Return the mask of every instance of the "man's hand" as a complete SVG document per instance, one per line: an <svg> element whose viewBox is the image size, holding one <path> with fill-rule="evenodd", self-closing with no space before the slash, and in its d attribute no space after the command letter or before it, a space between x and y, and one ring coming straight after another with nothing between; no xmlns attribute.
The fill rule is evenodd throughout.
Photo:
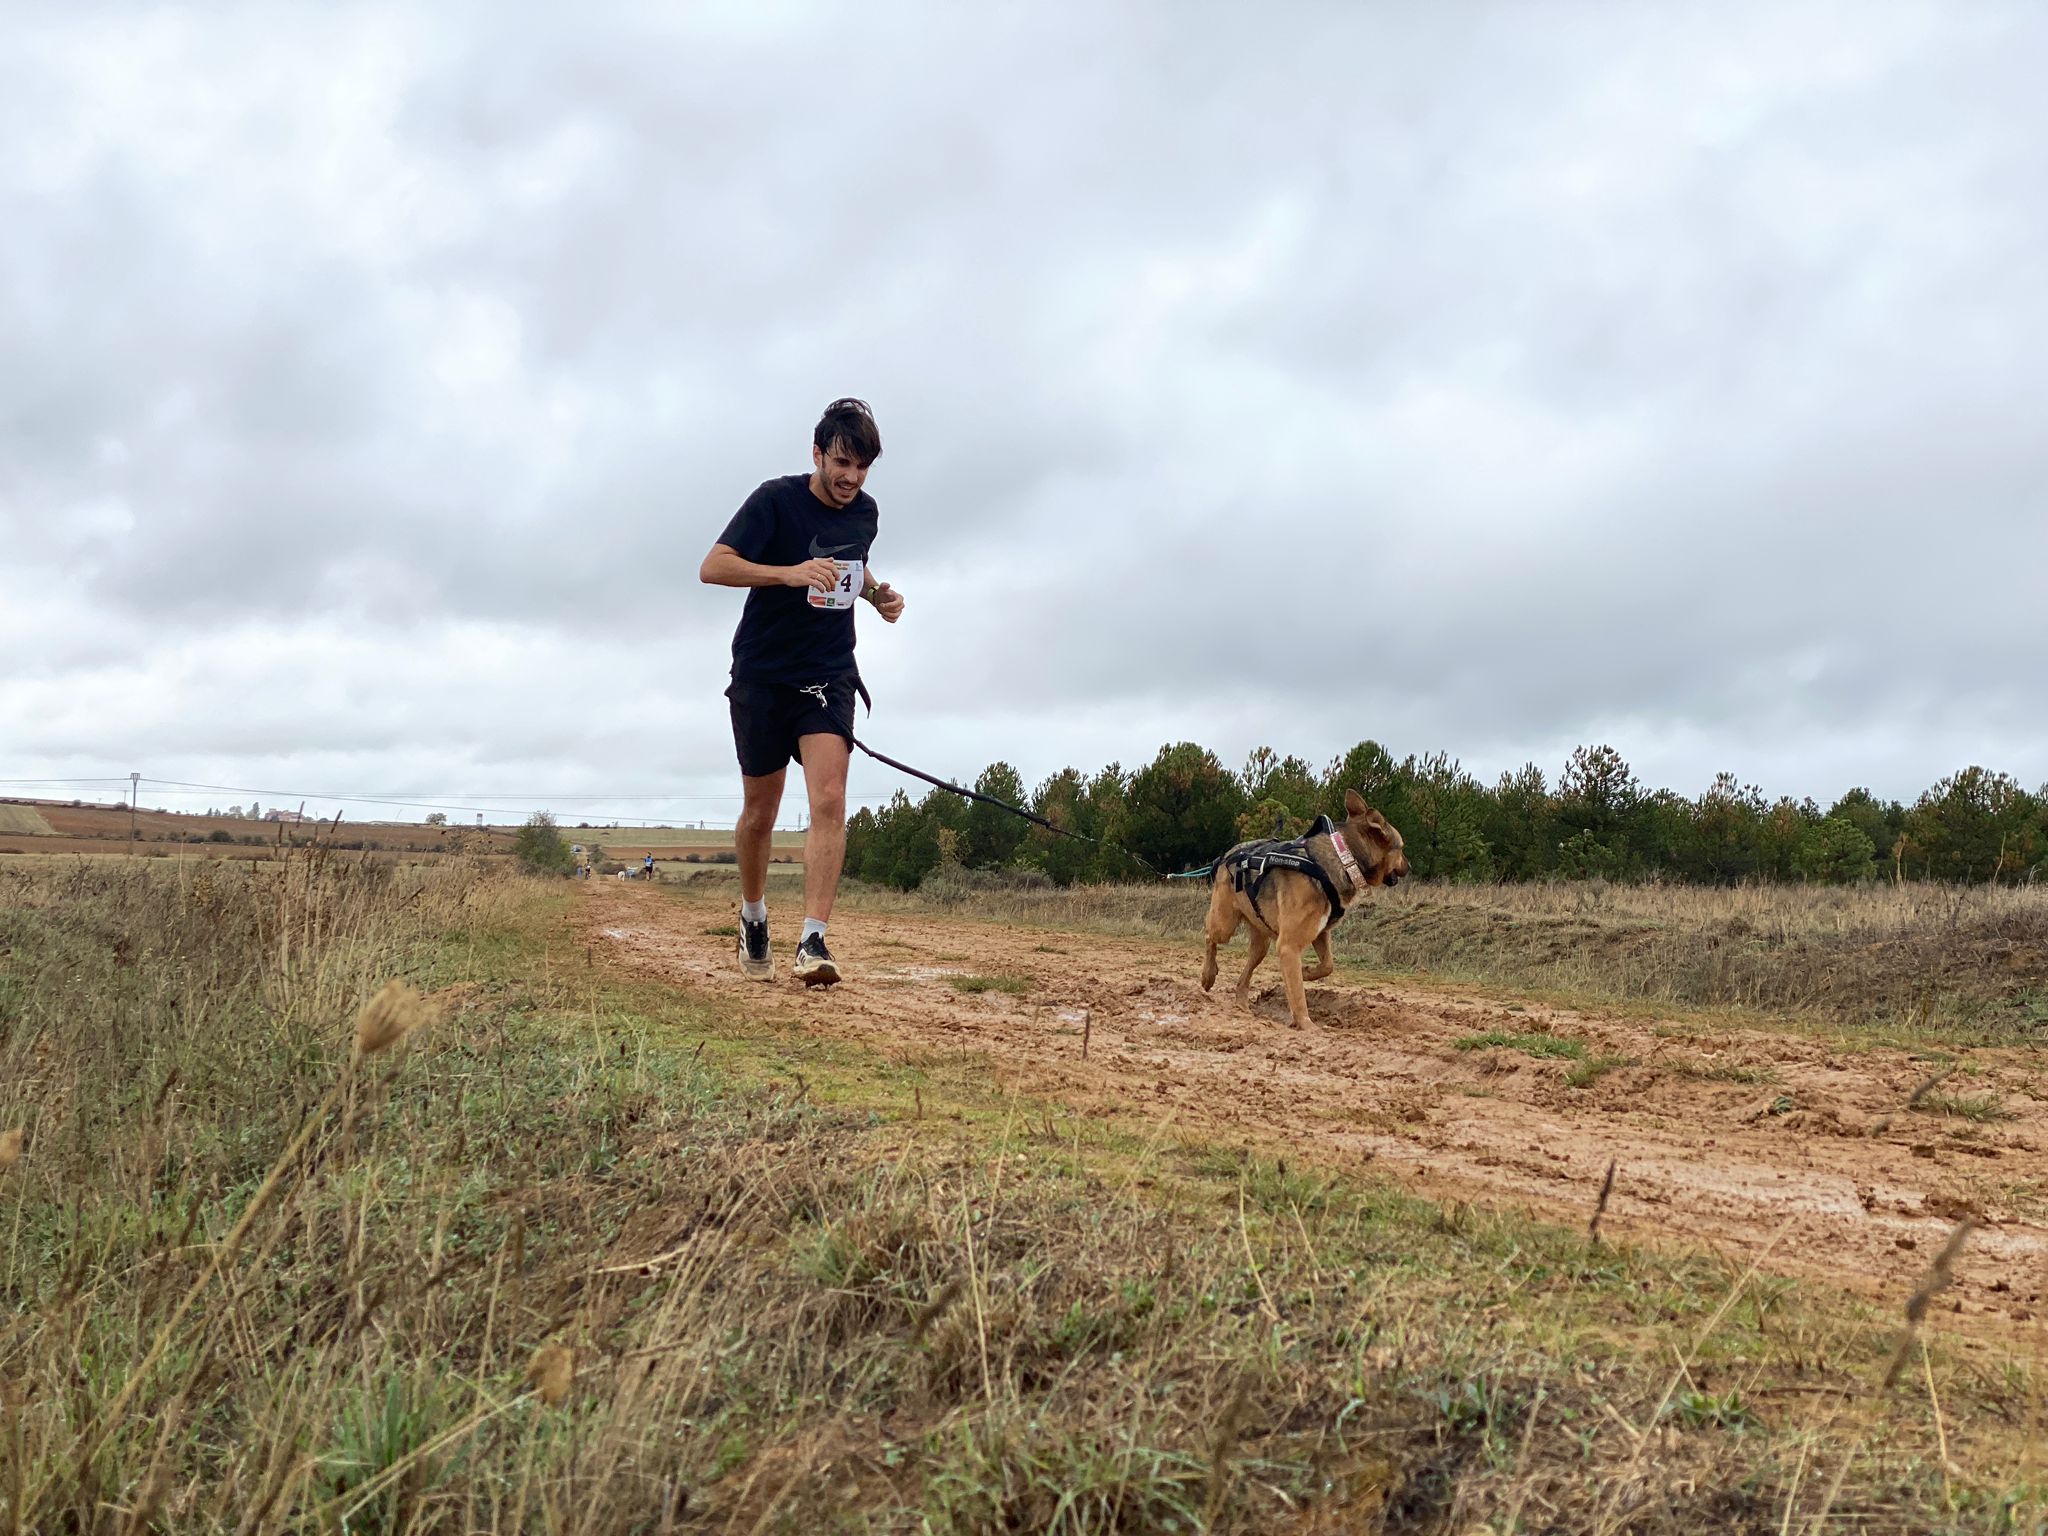
<svg viewBox="0 0 2048 1536"><path fill-rule="evenodd" d="M829 558L814 558L786 568L785 585L823 592L833 591L841 578L837 562Z"/></svg>
<svg viewBox="0 0 2048 1536"><path fill-rule="evenodd" d="M872 590L871 601L884 620L893 624L900 618L905 606L905 598L886 583L879 583Z"/></svg>

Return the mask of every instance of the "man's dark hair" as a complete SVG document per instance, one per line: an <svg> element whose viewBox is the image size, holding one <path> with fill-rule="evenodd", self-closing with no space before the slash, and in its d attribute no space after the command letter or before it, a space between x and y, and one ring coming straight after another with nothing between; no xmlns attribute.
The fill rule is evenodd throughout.
<svg viewBox="0 0 2048 1536"><path fill-rule="evenodd" d="M879 431L870 408L865 401L850 397L836 400L826 407L814 431L814 445L822 452L829 454L836 444L843 442L850 453L865 467L880 456L882 449Z"/></svg>

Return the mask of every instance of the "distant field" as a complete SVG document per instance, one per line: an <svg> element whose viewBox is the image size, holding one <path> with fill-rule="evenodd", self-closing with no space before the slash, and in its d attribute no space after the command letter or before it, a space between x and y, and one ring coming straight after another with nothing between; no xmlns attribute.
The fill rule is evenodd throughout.
<svg viewBox="0 0 2048 1536"><path fill-rule="evenodd" d="M613 828L564 826L559 830L572 842L596 841L609 852L614 849L637 848L657 851L666 848L707 849L732 848L733 834L730 828L655 827L649 828ZM799 831L776 831L773 835L774 847L801 848L806 834Z"/></svg>
<svg viewBox="0 0 2048 1536"><path fill-rule="evenodd" d="M338 824L330 822L279 823L238 817L179 813L143 808L134 814L133 825L142 843L201 841L218 832L239 843L242 838L261 838L266 844L278 842L281 830L286 842L310 840L316 836L339 844L370 839L387 849L428 852L447 847L452 838L460 837L476 851L509 849L513 829L462 827L436 828L417 823L378 822L352 819L345 814ZM0 802L0 834L53 836L71 840L130 840L131 816L127 806L113 805ZM13 826L9 818L15 812L37 817L37 827Z"/></svg>
<svg viewBox="0 0 2048 1536"><path fill-rule="evenodd" d="M418 822L361 821L344 813L338 824L330 821L281 824L244 818L141 809L134 815L133 826L143 844L197 842L221 832L238 845L246 838L260 838L265 845L277 844L282 829L285 843L308 841L316 837L336 843L375 842L383 849L410 851L509 851L518 824L479 828L458 821L450 827L431 827ZM10 851L90 851L90 845L111 840L125 845L130 841L131 817L126 805L34 803L0 800L0 837ZM655 827L651 828L562 827L558 830L570 843L597 843L609 857L634 862L651 851L658 860L732 850L734 837L730 828ZM805 833L779 830L772 835L778 858L801 854ZM60 842L30 849L16 840L55 838Z"/></svg>

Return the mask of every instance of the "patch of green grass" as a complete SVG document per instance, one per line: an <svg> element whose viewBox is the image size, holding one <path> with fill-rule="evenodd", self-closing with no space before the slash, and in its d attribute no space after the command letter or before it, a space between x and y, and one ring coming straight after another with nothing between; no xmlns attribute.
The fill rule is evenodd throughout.
<svg viewBox="0 0 2048 1536"><path fill-rule="evenodd" d="M1660 1064L1674 1075L1691 1080L1751 1085L1771 1084L1779 1080L1779 1073L1771 1066L1724 1062L1705 1062L1675 1060Z"/></svg>
<svg viewBox="0 0 2048 1536"><path fill-rule="evenodd" d="M1718 1395L1694 1389L1679 1392L1666 1412L1681 1424L1691 1429L1712 1428L1738 1433L1759 1428L1762 1421L1744 1401L1740 1392L1734 1390Z"/></svg>
<svg viewBox="0 0 2048 1536"><path fill-rule="evenodd" d="M1955 1094L1936 1091L1925 1094L1912 1107L1918 1112L1983 1123L2003 1121L2013 1118L2012 1112L2006 1107L2001 1096L1995 1093Z"/></svg>
<svg viewBox="0 0 2048 1536"><path fill-rule="evenodd" d="M2010 1207L2013 1214L2021 1219L2037 1221L2048 1215L2048 1189L2038 1180L2022 1179L2008 1182L1998 1187L1997 1201Z"/></svg>
<svg viewBox="0 0 2048 1536"><path fill-rule="evenodd" d="M718 937L737 937L739 931L736 924L720 924L704 928L702 932L705 936Z"/></svg>
<svg viewBox="0 0 2048 1536"><path fill-rule="evenodd" d="M1021 1416L988 1421L929 1439L925 1446L934 1470L924 1489L925 1529L970 1532L1040 1531L1071 1536L1100 1531L1196 1532L1205 1528L1205 1497L1209 1482L1207 1457L1138 1439L1138 1426L1121 1445L1074 1436L1057 1425Z"/></svg>
<svg viewBox="0 0 2048 1536"><path fill-rule="evenodd" d="M392 1373L384 1378L381 1394L371 1387L360 1391L339 1416L329 1446L320 1459L320 1485L328 1498L344 1498L405 1462L430 1439L434 1429L454 1419L439 1380L437 1365L429 1360L411 1374ZM365 1526L401 1519L406 1511L405 1491L391 1484L365 1507L376 1517Z"/></svg>
<svg viewBox="0 0 2048 1536"><path fill-rule="evenodd" d="M1610 1071L1635 1064L1634 1058L1622 1055L1602 1054L1579 1061L1567 1072L1564 1080L1568 1086L1576 1089L1589 1086Z"/></svg>
<svg viewBox="0 0 2048 1536"><path fill-rule="evenodd" d="M1252 1160L1244 1171L1244 1191L1247 1201L1270 1215L1280 1216L1289 1211L1316 1211L1325 1206L1334 1186L1330 1176L1316 1169L1291 1168L1285 1159Z"/></svg>
<svg viewBox="0 0 2048 1536"><path fill-rule="evenodd" d="M1573 1038L1537 1033L1511 1033L1500 1029L1459 1038L1452 1043L1455 1049L1465 1051L1499 1048L1513 1049L1535 1057L1580 1061L1587 1055L1585 1042Z"/></svg>
<svg viewBox="0 0 2048 1536"><path fill-rule="evenodd" d="M948 977L948 983L954 990L968 994L979 994L994 992L1012 996L1022 996L1031 989L1032 983L1029 977L1011 973L990 975L967 975Z"/></svg>
<svg viewBox="0 0 2048 1536"><path fill-rule="evenodd" d="M747 1436L744 1432L734 1431L726 1435L720 1440L711 1464L712 1475L716 1478L722 1478L736 1469L745 1465L752 1453Z"/></svg>

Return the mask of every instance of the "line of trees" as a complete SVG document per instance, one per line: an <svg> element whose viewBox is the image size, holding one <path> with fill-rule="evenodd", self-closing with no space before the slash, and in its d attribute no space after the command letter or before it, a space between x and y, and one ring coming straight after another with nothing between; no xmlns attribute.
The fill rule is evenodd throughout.
<svg viewBox="0 0 2048 1536"><path fill-rule="evenodd" d="M882 810L864 808L849 820L846 872L869 882L911 889L945 863L975 869L1032 868L1060 885L1147 877L1125 848L1161 871L1199 867L1244 837L1296 834L1355 786L1401 830L1412 866L1420 877L1480 882L1558 878L1658 879L1719 885L1751 880L1847 883L1883 877L1971 882L2033 880L2048 871L2048 785L2031 793L2010 776L1973 766L1946 777L1908 806L1853 787L1825 809L1813 800L1776 799L1724 772L1696 799L1644 787L1612 746L1579 747L1553 783L1533 762L1485 786L1443 752L1396 761L1380 744L1366 740L1321 770L1262 746L1234 773L1197 743L1174 743L1134 773L1113 764L1092 775L1065 768L1029 792L1008 763L993 763L974 781L977 791L1029 809L1095 844L1056 836L999 810L934 789L916 802L900 791Z"/></svg>

